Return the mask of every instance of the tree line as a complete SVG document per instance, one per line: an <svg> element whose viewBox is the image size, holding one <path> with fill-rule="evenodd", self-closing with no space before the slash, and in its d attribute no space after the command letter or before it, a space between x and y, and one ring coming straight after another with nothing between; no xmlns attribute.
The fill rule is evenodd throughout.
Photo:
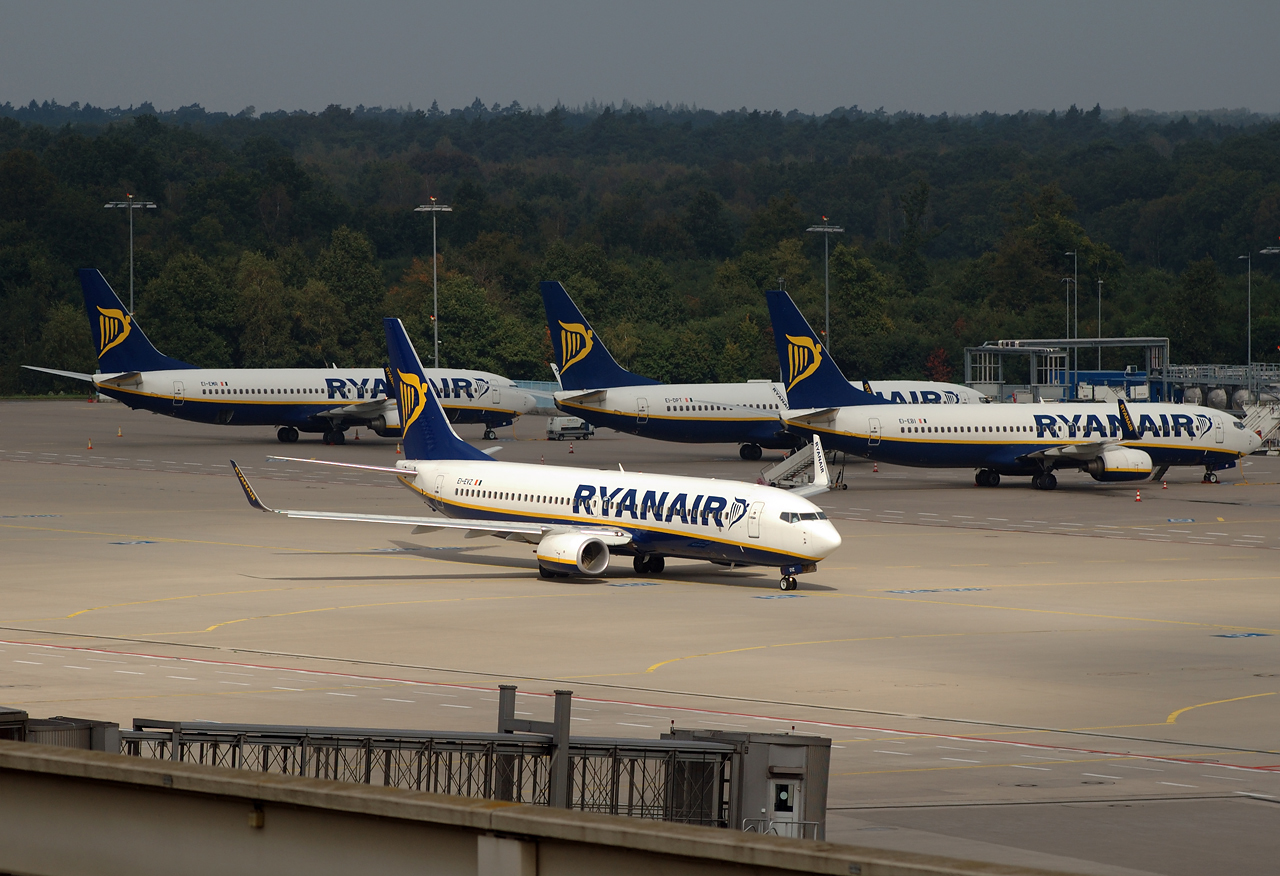
<svg viewBox="0 0 1280 876"><path fill-rule="evenodd" d="M385 357L379 319L399 315L425 351L432 333L431 222L412 208L435 195L454 210L439 217L441 364L493 370L515 378L550 379L550 352L537 284L542 279L562 279L624 366L668 381L739 380L777 374L763 291L782 282L818 327L823 324L824 241L805 229L826 217L846 230L830 239L831 349L850 376L960 378L961 348L1005 337L1060 337L1068 330L1067 291L1077 253L1080 335L1170 335L1176 363L1245 361L1245 263L1236 257L1253 252L1253 357L1280 362L1279 264L1257 253L1280 235L1280 126L1263 119L1113 117L1099 110L951 118L840 109L826 116L663 107L530 110L477 103L451 112L330 107L321 113L215 114L193 106L169 113L52 105L0 108L0 394L42 392L70 385L20 368L25 363L92 372L94 361L74 268L97 267L128 297L128 231L123 211L102 209L127 191L158 206L135 214L137 317L167 354L206 366L378 365ZM1098 279L1102 281L1102 326L1095 319Z"/></svg>

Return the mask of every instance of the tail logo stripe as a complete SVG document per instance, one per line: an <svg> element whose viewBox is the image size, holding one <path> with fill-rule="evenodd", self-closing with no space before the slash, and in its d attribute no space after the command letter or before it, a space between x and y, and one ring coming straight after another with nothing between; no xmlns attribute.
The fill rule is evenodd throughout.
<svg viewBox="0 0 1280 876"><path fill-rule="evenodd" d="M98 306L99 352L99 357L125 341L129 335L132 327L132 317L119 309L109 309Z"/></svg>
<svg viewBox="0 0 1280 876"><path fill-rule="evenodd" d="M798 336L786 335L788 343L788 350L789 382L787 387L788 391L815 372L822 362L822 345L811 338Z"/></svg>
<svg viewBox="0 0 1280 876"><path fill-rule="evenodd" d="M593 331L589 329L582 323L567 323L559 321L561 332L560 336L561 342L562 358L560 370L562 373L570 367L588 356L593 348Z"/></svg>

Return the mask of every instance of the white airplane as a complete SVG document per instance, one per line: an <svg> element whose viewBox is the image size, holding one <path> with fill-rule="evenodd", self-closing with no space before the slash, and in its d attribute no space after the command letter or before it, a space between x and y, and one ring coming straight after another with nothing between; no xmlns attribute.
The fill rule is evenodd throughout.
<svg viewBox="0 0 1280 876"><path fill-rule="evenodd" d="M779 358L788 377L787 392L792 408L781 416L787 428L800 435L821 436L825 446L877 461L919 467L977 469L975 481L978 486L997 486L1002 476L1029 476L1036 489L1052 490L1058 482L1053 470L1077 469L1100 481L1160 480L1170 466L1204 466L1204 482L1217 483L1217 471L1231 467L1262 444L1259 436L1219 410L1184 405L1151 403L1141 405L1136 421L1122 400L1114 414L1098 403L1058 403L1051 405L994 404L977 406L889 405L850 386L786 291L767 292Z"/></svg>
<svg viewBox="0 0 1280 876"><path fill-rule="evenodd" d="M816 564L840 547L841 538L824 513L801 495L765 486L711 479L499 462L458 438L427 385L423 368L399 320L383 320L404 428L405 459L389 467L297 460L394 474L441 517L288 510L274 511L294 518L408 525L414 534L449 529L534 544L541 577L602 575L609 563L611 550L634 557L632 566L638 574L662 572L666 556L705 560L722 565L776 566L781 570L780 590L797 589L796 575L816 570ZM238 466L231 462L252 507L273 512L260 501Z"/></svg>
<svg viewBox="0 0 1280 876"><path fill-rule="evenodd" d="M342 445L347 428L365 426L384 438L400 436L398 416L381 368L307 368L277 369L200 368L159 353L97 269L82 269L79 274L102 374L87 374L34 366L24 368L93 383L99 392L136 409L147 410L186 420L223 425L278 426L277 437L282 442L297 442L300 432L322 433L325 443ZM495 427L511 425L516 418L536 407L536 400L505 377L487 372L461 369L428 369L427 378L453 423L485 425L485 439L496 438Z"/></svg>
<svg viewBox="0 0 1280 876"><path fill-rule="evenodd" d="M663 384L621 368L559 282L551 281L540 284L557 364L552 366L562 390L554 394L555 405L561 410L595 425L659 440L689 443L738 443L743 460L760 460L763 448L795 449L797 438L780 427L779 414L789 409L783 384L768 380L711 384ZM876 393L890 401L933 403L977 403L987 398L969 387L926 381L876 381Z"/></svg>

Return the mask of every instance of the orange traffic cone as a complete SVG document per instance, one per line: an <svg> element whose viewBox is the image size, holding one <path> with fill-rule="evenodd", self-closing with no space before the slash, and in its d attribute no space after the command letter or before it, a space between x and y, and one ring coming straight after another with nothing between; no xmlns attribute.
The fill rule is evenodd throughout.
<svg viewBox="0 0 1280 876"><path fill-rule="evenodd" d="M545 464L545 455L540 456L540 464Z"/></svg>
<svg viewBox="0 0 1280 876"><path fill-rule="evenodd" d="M118 437L122 437L122 428L118 427L117 436Z"/></svg>
<svg viewBox="0 0 1280 876"><path fill-rule="evenodd" d="M873 473L878 473L878 462L874 463L873 464Z"/></svg>
<svg viewBox="0 0 1280 876"><path fill-rule="evenodd" d="M1162 484L1162 489L1167 490L1167 481L1163 481Z"/></svg>
<svg viewBox="0 0 1280 876"><path fill-rule="evenodd" d="M573 444L571 441L568 452L569 454L573 454L574 452Z"/></svg>
<svg viewBox="0 0 1280 876"><path fill-rule="evenodd" d="M1136 493L1135 502L1139 502L1139 504L1142 500L1141 497L1141 493L1140 489L1136 491Z"/></svg>
<svg viewBox="0 0 1280 876"><path fill-rule="evenodd" d="M91 450L93 449L91 437L88 441L87 449Z"/></svg>
<svg viewBox="0 0 1280 876"><path fill-rule="evenodd" d="M359 441L360 439L359 431L357 429L355 432L354 439L355 441Z"/></svg>
<svg viewBox="0 0 1280 876"><path fill-rule="evenodd" d="M402 453L402 447L400 443L397 443L396 450L396 454L399 455Z"/></svg>

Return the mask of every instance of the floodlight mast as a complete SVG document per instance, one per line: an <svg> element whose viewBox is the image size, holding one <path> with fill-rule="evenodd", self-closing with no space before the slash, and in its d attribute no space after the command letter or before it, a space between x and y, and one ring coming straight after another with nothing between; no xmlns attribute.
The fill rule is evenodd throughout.
<svg viewBox="0 0 1280 876"><path fill-rule="evenodd" d="M114 201L104 204L104 208L120 208L128 210L129 222L129 252L130 264L129 287L129 311L132 316L134 309L134 248L133 209L155 209L157 205L150 201L136 201L133 194L126 193L126 201Z"/></svg>
<svg viewBox="0 0 1280 876"><path fill-rule="evenodd" d="M434 367L439 369L438 316L438 284L437 251L437 214L443 212L452 212L452 206L436 204L436 197L432 195L430 204L420 205L413 210L417 212L428 212L432 213L433 253L433 329Z"/></svg>
<svg viewBox="0 0 1280 876"><path fill-rule="evenodd" d="M810 226L806 230L807 232L822 233L824 237L824 282L825 320L824 339L827 349L831 349L830 323L829 266L829 238L831 233L844 233L845 228L829 224L827 217L822 216L823 224Z"/></svg>

